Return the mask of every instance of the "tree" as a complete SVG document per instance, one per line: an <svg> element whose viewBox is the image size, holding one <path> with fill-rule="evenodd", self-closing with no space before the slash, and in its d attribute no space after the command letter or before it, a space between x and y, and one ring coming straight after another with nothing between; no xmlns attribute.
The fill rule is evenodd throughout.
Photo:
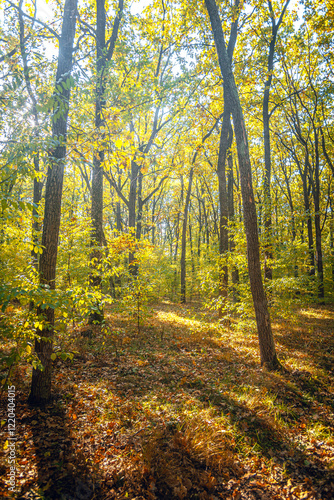
<svg viewBox="0 0 334 500"><path fill-rule="evenodd" d="M106 21L105 0L96 0L96 29L95 33L96 45L96 78L95 101L95 126L98 137L98 141L103 143L104 137L104 133L99 132L105 124L104 114L106 106L105 85L105 75L108 64L111 60L113 55L123 11L123 0L119 0L118 7L113 26L112 33L109 39L106 42ZM91 284L94 288L99 289L101 285L100 269L102 258L102 250L105 240L103 228L103 164L105 157L105 152L102 145L94 151L91 188L91 203L92 233L91 246L93 249L90 257L92 270L91 277ZM89 323L100 323L103 319L103 310L99 304L95 311L89 316Z"/></svg>
<svg viewBox="0 0 334 500"><path fill-rule="evenodd" d="M249 152L246 129L237 88L226 48L222 26L215 0L205 0L206 7L209 15L221 73L223 77L226 90L226 94L232 114L238 153L241 187L243 203L244 222L247 242L248 269L257 325L260 349L261 364L273 370L279 366L274 343L267 301L264 290L261 273L257 219L252 183L251 166L249 156Z"/></svg>
<svg viewBox="0 0 334 500"><path fill-rule="evenodd" d="M272 269L269 263L272 258L271 231L272 233L271 206L271 195L270 191L271 177L271 157L270 134L270 117L273 110L269 112L270 89L271 87L274 69L274 63L275 47L278 31L283 19L286 10L289 4L290 0L285 0L281 13L277 22L276 21L272 3L271 0L268 0L268 5L271 21L271 36L270 40L267 64L267 78L265 82L262 107L263 127L264 153L265 166L264 185L264 216L265 238L265 278L272 281Z"/></svg>
<svg viewBox="0 0 334 500"><path fill-rule="evenodd" d="M77 12L77 0L65 0L61 37L59 41L59 52L55 86L53 97L52 136L53 149L49 152L49 164L47 176L42 239L43 251L40 260L39 276L41 286L55 290L57 254L60 222L64 168L66 153L67 123L71 83L72 58ZM29 402L38 405L46 403L51 398L52 343L55 311L53 307L47 307L43 311L40 306L37 313L45 318L44 328L36 333L35 344L35 350L43 366L43 370L33 369Z"/></svg>

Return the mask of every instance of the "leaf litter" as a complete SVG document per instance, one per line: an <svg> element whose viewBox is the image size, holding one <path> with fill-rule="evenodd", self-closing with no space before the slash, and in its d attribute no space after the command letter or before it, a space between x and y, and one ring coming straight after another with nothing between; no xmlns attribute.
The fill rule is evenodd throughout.
<svg viewBox="0 0 334 500"><path fill-rule="evenodd" d="M333 396L334 342L334 311L326 305L296 311L293 319L276 320L273 326L279 356L285 367L281 372L269 372L260 368L255 327L244 328L241 319L225 327L197 315L195 308L165 303L157 305L139 335L135 325L110 310L107 315L109 333L95 328L91 335L85 335L83 330L72 328L56 340L62 348L76 352L73 362L57 359L54 363L54 399L44 408L30 408L26 402L29 390L30 372L25 365L16 367L12 382L16 387L16 416L17 492L12 498L25 499L86 500L130 499L271 500L317 499L325 500L334 498L334 400ZM2 498L11 498L6 482L8 466L3 452L0 465L3 482L0 492ZM6 442L6 422L2 420L1 446Z"/></svg>

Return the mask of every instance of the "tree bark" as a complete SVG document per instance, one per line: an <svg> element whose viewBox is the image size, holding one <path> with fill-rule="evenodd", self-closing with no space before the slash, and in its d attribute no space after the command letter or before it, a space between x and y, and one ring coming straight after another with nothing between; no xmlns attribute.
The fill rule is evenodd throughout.
<svg viewBox="0 0 334 500"><path fill-rule="evenodd" d="M323 268L322 245L321 230L320 207L320 178L319 165L320 161L319 154L319 129L313 124L315 157L314 174L313 197L315 213L315 227L316 249L316 257L318 280L318 298L324 298L324 281Z"/></svg>
<svg viewBox="0 0 334 500"><path fill-rule="evenodd" d="M219 231L219 253L220 257L219 268L219 294L220 302L218 312L219 318L223 317L228 295L228 265L227 261L229 246L229 236L228 225L229 221L228 198L228 192L226 178L226 159L230 156L229 151L232 145L233 137L233 131L231 121L231 111L227 94L228 90L224 81L224 109L222 126L221 131L218 157L217 170L219 185L220 230ZM235 0L235 6L238 10L237 16L231 26L227 52L228 59L230 64L232 63L233 54L237 38L237 30L240 11L239 10L240 0Z"/></svg>
<svg viewBox="0 0 334 500"><path fill-rule="evenodd" d="M248 266L251 289L255 311L259 341L261 364L273 369L279 366L275 348L266 296L264 291L261 273L257 219L252 183L251 167L246 129L241 105L230 62L227 54L221 22L215 0L205 0L206 5L209 15L221 72L225 84L230 108L232 112L238 154L243 205L244 221L247 243Z"/></svg>
<svg viewBox="0 0 334 500"><path fill-rule="evenodd" d="M229 225L234 224L235 220L234 200L233 189L234 185L233 166L233 160L232 153L233 152L229 151L228 156L228 190L228 213ZM231 272L232 282L232 291L233 301L236 302L238 301L238 297L237 286L239 282L239 272L237 266L233 263ZM228 238L229 246L229 250L232 255L235 251L235 247L234 232L229 230Z"/></svg>
<svg viewBox="0 0 334 500"><path fill-rule="evenodd" d="M217 168L219 191L220 220L219 225L219 254L220 258L219 267L219 297L220 301L218 310L219 318L223 318L228 292L228 267L227 263L228 245L228 201L227 194L226 171L225 167L226 163L227 152L231 145L232 141L229 132L231 127L230 120L230 110L227 97L227 91L225 87L224 94L224 112L220 138Z"/></svg>
<svg viewBox="0 0 334 500"><path fill-rule="evenodd" d="M106 23L105 0L96 0L96 77L97 79L95 93L95 127L98 134L98 139L103 141L104 137L98 132L104 123L104 112L106 104L105 99L105 93L104 74L106 70L108 62L111 60L118 34L119 26L123 10L123 0L119 0L118 9L114 22L112 34L108 42L105 40ZM91 267L90 283L93 288L99 290L101 286L101 267L103 252L102 250L104 237L103 228L103 164L105 153L103 145L94 152L93 161L91 192L91 214L92 226L91 245L92 251L90 255ZM95 311L89 315L89 323L101 323L103 319L103 311L102 306L98 303Z"/></svg>
<svg viewBox="0 0 334 500"><path fill-rule="evenodd" d="M272 251L272 236L271 199L270 187L271 183L271 157L270 134L270 129L269 124L270 120L269 105L270 91L274 67L274 62L275 46L279 27L281 23L290 0L286 0L277 24L276 22L271 0L268 0L268 4L269 8L272 27L267 64L267 79L265 83L263 98L263 127L264 149L265 170L264 181L264 225L265 247L265 265L264 267L265 279L272 280L272 270L270 262L273 256Z"/></svg>
<svg viewBox="0 0 334 500"><path fill-rule="evenodd" d="M33 159L35 176L33 183L33 199L32 222L32 240L33 248L31 252L32 260L34 267L38 272L38 267L39 253L34 250L39 241L39 233L41 229L38 219L38 207L41 201L42 195L42 187L43 185L39 178L40 170L40 156L38 150L34 155ZM35 140L38 140L39 134L39 121L37 109L37 100L33 91L29 74L29 69L25 43L27 37L24 36L24 22L22 8L23 0L20 0L19 9L20 48L23 65L23 72L26 85L29 96L32 106L32 112L34 119L34 128L33 133Z"/></svg>
<svg viewBox="0 0 334 500"><path fill-rule="evenodd" d="M43 252L40 259L39 273L41 286L55 289L57 252L60 222L64 167L66 152L67 122L69 108L70 86L61 84L67 82L71 74L73 46L75 32L77 9L77 0L66 0L65 3L62 30L59 46L58 66L56 76L56 84L54 92L54 109L52 125L52 141L59 144L49 153L49 166L47 176L45 199L45 207L42 238ZM54 308L47 308L43 311L39 307L38 314L44 316L46 323L42 331L38 331L35 341L35 350L44 370L33 369L29 403L41 405L49 401L51 396L52 347L54 320Z"/></svg>
<svg viewBox="0 0 334 500"><path fill-rule="evenodd" d="M188 212L191 193L193 179L194 167L191 167L190 171L186 198L185 203L183 217L182 231L181 248L181 263L180 268L181 290L181 303L186 303L186 242L187 228Z"/></svg>

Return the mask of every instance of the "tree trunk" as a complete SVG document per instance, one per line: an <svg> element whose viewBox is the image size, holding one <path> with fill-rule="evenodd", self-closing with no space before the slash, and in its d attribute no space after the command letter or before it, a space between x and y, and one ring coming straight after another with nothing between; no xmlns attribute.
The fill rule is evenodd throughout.
<svg viewBox="0 0 334 500"><path fill-rule="evenodd" d="M188 211L191 193L193 178L194 168L193 166L190 170L187 192L184 209L182 230L181 251L181 267L180 271L181 287L181 303L186 303L186 241L187 227Z"/></svg>
<svg viewBox="0 0 334 500"><path fill-rule="evenodd" d="M319 154L319 131L313 123L314 134L315 156L314 180L313 193L313 197L315 213L315 227L316 249L316 258L318 278L318 298L324 298L324 287L323 264L321 235L320 203L320 182L319 161L320 163Z"/></svg>
<svg viewBox="0 0 334 500"><path fill-rule="evenodd" d="M330 197L330 209L331 213L330 224L330 256L331 260L332 276L332 285L334 289L334 206L333 199L334 198Z"/></svg>
<svg viewBox="0 0 334 500"><path fill-rule="evenodd" d="M197 248L197 252L198 258L200 258L201 252L201 243L202 223L202 205L200 196L197 183L196 181L196 191L198 203L198 235Z"/></svg>
<svg viewBox="0 0 334 500"><path fill-rule="evenodd" d="M274 61L275 47L278 30L281 23L290 0L286 0L277 24L273 10L271 0L268 0L272 29L271 38L267 63L267 79L264 86L263 103L263 127L264 149L265 170L264 181L264 225L265 247L265 264L264 269L265 279L272 280L272 270L270 262L273 256L272 251L272 229L271 206L271 195L270 191L271 179L271 158L270 135L270 129L269 124L270 120L269 107L270 90L271 86L274 67Z"/></svg>
<svg viewBox="0 0 334 500"><path fill-rule="evenodd" d="M143 174L141 170L139 170L138 177L138 184L137 205L138 208L137 213L137 219L136 234L136 238L138 241L141 237L142 233L142 228L143 208L142 187L143 178Z"/></svg>
<svg viewBox="0 0 334 500"><path fill-rule="evenodd" d="M96 0L96 80L97 78L95 93L95 127L99 136L99 140L103 140L104 136L99 133L99 129L104 125L105 95L104 75L108 62L111 60L118 33L119 25L122 14L123 6L123 0L119 0L118 11L115 18L111 37L108 42L109 44L108 52L105 38L106 26L105 0ZM101 285L101 267L103 252L102 250L104 237L103 228L103 164L105 152L103 147L94 152L93 158L91 211L92 227L91 243L92 251L90 256L91 264L91 271L90 282L93 288L100 291ZM96 311L90 314L89 323L101 323L103 319L103 310L101 305L97 303Z"/></svg>
<svg viewBox="0 0 334 500"><path fill-rule="evenodd" d="M218 312L219 318L223 317L227 299L228 291L228 267L227 263L228 247L228 202L227 193L226 172L225 168L226 164L227 151L231 147L232 139L230 132L231 125L230 122L230 110L226 94L228 93L224 88L224 109L223 120L220 137L217 170L219 185L219 206L220 210L219 243L219 254L220 258L219 267L219 296L220 300Z"/></svg>
<svg viewBox="0 0 334 500"><path fill-rule="evenodd" d="M69 107L70 85L64 86L60 83L68 81L72 68L72 56L76 22L77 0L66 0L65 3L61 37L59 44L59 53L54 96L54 109L52 127L52 142L58 142L57 147L49 154L49 166L47 176L45 199L45 207L43 227L42 242L44 249L40 259L40 285L55 289L57 253L61 211L61 205L64 167L66 151L67 122ZM35 350L43 366L44 370L33 369L31 387L29 398L29 403L41 405L50 400L51 394L52 345L54 321L54 308L47 308L43 311L39 307L38 314L44 316L47 323L42 331L38 330L38 335L35 340ZM60 102L62 106L62 112L60 108Z"/></svg>
<svg viewBox="0 0 334 500"><path fill-rule="evenodd" d="M130 180L129 201L128 209L129 211L129 232L133 234L133 238L136 236L136 205L137 191L138 175L140 168L133 159L131 162L131 176ZM137 267L134 262L135 258L133 252L129 252L129 268L130 272L133 276L137 276Z"/></svg>
<svg viewBox="0 0 334 500"><path fill-rule="evenodd" d="M40 224L38 221L38 212L37 208L41 202L42 194L42 187L43 185L39 178L40 170L40 156L38 150L34 155L33 159L35 176L33 184L33 200L32 223L32 240L33 248L31 252L32 260L34 267L38 271L39 252L35 252L35 248L39 241L39 233L41 229ZM35 139L38 140L39 136L39 122L37 108L37 101L33 91L29 74L29 69L27 55L25 46L24 23L22 8L23 0L20 0L19 9L20 48L23 65L23 73L27 89L32 106L32 112L34 119L34 129L33 134ZM31 302L31 309L33 306Z"/></svg>
<svg viewBox="0 0 334 500"><path fill-rule="evenodd" d="M230 108L232 113L238 153L241 187L243 203L244 222L246 234L249 277L256 317L260 349L261 363L271 369L279 366L274 344L268 307L262 281L260 261L259 244L255 203L252 185L251 167L246 129L237 89L225 45L224 35L215 0L205 0L206 5L209 15L216 47L220 68L226 89Z"/></svg>
<svg viewBox="0 0 334 500"><path fill-rule="evenodd" d="M303 193L305 213L307 218L308 245L309 257L309 275L314 277L315 273L314 245L312 223L312 219L310 209L309 193L308 178L307 180L308 172L308 161L305 160L305 167L303 172L300 168L300 172L302 179Z"/></svg>
<svg viewBox="0 0 334 500"><path fill-rule="evenodd" d="M230 150L228 153L228 167L229 165L228 174L228 213L229 225L234 224L235 218L234 201L233 188L234 184L233 169L233 158ZM231 273L232 277L232 284L233 286L232 291L233 301L236 302L238 301L238 297L237 286L239 282L239 272L237 266L233 264ZM229 231L228 238L229 236L229 250L232 255L235 251L235 244L234 235L233 231Z"/></svg>

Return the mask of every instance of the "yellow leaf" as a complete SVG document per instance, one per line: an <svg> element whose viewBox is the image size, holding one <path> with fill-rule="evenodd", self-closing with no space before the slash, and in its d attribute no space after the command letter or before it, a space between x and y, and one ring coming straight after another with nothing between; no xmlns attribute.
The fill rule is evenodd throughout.
<svg viewBox="0 0 334 500"><path fill-rule="evenodd" d="M9 443L7 439L6 442L5 441L3 449L5 450L9 447L8 446Z"/></svg>

